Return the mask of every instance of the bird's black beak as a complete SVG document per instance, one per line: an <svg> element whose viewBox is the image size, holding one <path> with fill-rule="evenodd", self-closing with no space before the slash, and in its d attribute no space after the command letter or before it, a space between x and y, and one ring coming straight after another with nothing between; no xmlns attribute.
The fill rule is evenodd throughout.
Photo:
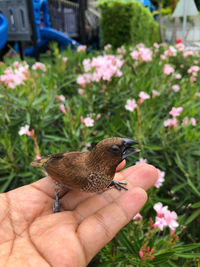
<svg viewBox="0 0 200 267"><path fill-rule="evenodd" d="M123 160L129 156L135 153L140 152L140 150L139 149L135 149L131 146L138 144L140 144L138 142L127 138L121 138L123 141L124 148L122 154L122 158Z"/></svg>

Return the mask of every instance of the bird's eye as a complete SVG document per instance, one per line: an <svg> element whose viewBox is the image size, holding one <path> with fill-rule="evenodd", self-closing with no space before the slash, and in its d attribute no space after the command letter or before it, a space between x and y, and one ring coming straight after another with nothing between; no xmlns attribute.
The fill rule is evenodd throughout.
<svg viewBox="0 0 200 267"><path fill-rule="evenodd" d="M120 147L116 145L112 145L114 146L110 147L110 151L116 153L120 152Z"/></svg>

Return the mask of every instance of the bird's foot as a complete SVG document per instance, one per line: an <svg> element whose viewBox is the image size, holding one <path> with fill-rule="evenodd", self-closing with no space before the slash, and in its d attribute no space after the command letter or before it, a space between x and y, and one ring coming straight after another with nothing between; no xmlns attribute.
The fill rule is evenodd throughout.
<svg viewBox="0 0 200 267"><path fill-rule="evenodd" d="M114 186L117 190L121 191L122 189L127 190L128 190L128 188L122 185L127 185L127 183L125 182L120 182L113 180L109 186L109 187Z"/></svg>
<svg viewBox="0 0 200 267"><path fill-rule="evenodd" d="M60 212L59 198L59 194L57 192L55 195L55 203L53 205L53 212L55 213Z"/></svg>

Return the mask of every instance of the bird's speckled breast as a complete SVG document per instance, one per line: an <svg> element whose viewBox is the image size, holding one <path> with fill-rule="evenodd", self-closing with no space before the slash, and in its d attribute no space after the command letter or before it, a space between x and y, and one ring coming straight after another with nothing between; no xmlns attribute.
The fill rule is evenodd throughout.
<svg viewBox="0 0 200 267"><path fill-rule="evenodd" d="M82 190L86 192L97 192L101 191L109 186L112 180L113 180L113 176L106 175L106 174L102 172L100 173L91 173L88 178L88 183L82 187Z"/></svg>

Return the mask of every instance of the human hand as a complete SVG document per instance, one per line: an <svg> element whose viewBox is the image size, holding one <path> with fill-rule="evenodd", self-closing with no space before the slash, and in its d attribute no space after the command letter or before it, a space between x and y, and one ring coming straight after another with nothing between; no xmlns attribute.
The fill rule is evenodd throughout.
<svg viewBox="0 0 200 267"><path fill-rule="evenodd" d="M69 192L60 198L62 212L58 213L52 213L52 206L54 202L54 183L50 177L44 178L34 183L8 192L0 195L0 266L13 266L17 267L34 266L60 266L79 267L86 266L99 250L107 244L117 233L121 228L127 224L146 202L147 196L145 191L155 183L157 178L157 170L149 164L139 164L116 173L115 180L128 182L129 191L119 191L113 188L97 194L74 191Z"/></svg>

